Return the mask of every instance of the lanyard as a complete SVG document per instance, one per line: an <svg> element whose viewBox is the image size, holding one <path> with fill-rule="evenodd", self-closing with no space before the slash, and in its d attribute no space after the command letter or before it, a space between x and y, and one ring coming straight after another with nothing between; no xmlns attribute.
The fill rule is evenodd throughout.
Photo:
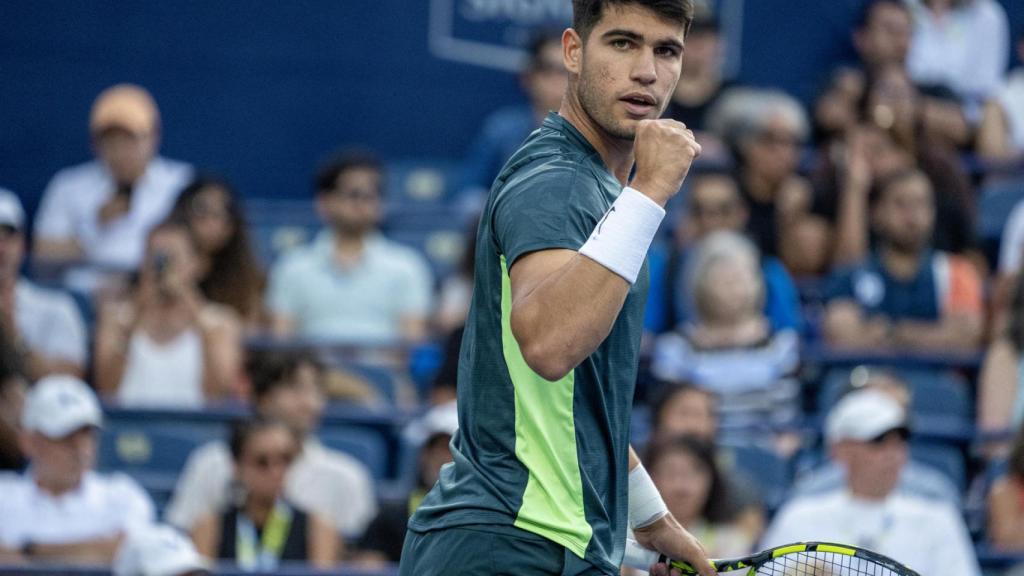
<svg viewBox="0 0 1024 576"><path fill-rule="evenodd" d="M272 570L277 568L286 542L291 529L293 514L291 508L278 499L265 524L261 540L257 551L257 532L249 518L240 510L237 515L236 528L236 560L239 567L247 571L264 570Z"/></svg>

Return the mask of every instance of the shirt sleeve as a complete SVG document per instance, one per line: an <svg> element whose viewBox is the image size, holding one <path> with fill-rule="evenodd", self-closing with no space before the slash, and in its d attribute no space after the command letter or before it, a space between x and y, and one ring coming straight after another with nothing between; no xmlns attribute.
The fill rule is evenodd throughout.
<svg viewBox="0 0 1024 576"><path fill-rule="evenodd" d="M949 290L943 311L948 314L965 314L975 316L983 315L982 286L981 280L974 266L968 261L960 257L949 256L950 268L950 281Z"/></svg>
<svg viewBox="0 0 1024 576"><path fill-rule="evenodd" d="M267 305L270 311L275 314L290 316L296 316L299 309L298 299L302 297L291 281L294 266L290 257L286 256L283 260L279 262L272 268L269 278L267 292Z"/></svg>
<svg viewBox="0 0 1024 576"><path fill-rule="evenodd" d="M532 169L529 165L519 170L525 175L511 178L495 204L492 224L498 245L510 269L521 256L534 251L550 249L578 250L586 241L604 213L586 208L579 195L589 186L597 186L596 182L589 182L594 177L581 171L580 166L568 160L546 160L543 169Z"/></svg>
<svg viewBox="0 0 1024 576"><path fill-rule="evenodd" d="M111 481L116 483L116 489L114 493L116 500L116 506L120 513L121 518L120 525L123 533L133 533L154 523L156 519L155 507L148 493L132 479L125 475L119 474L113 477Z"/></svg>
<svg viewBox="0 0 1024 576"><path fill-rule="evenodd" d="M940 514L931 525L933 532L930 541L935 544L932 553L933 562L932 566L947 574L961 574L969 576L981 576L981 570L968 532L958 513L951 506L943 505L938 508Z"/></svg>
<svg viewBox="0 0 1024 576"><path fill-rule="evenodd" d="M51 311L53 320L52 325L55 329L54 334L59 334L60 338L50 338L45 353L50 358L70 361L84 366L87 358L87 338L85 324L78 309L69 296L63 295Z"/></svg>
<svg viewBox="0 0 1024 576"><path fill-rule="evenodd" d="M764 263L763 272L766 290L766 311L771 321L773 329L777 331L787 329L791 329L800 332L802 328L799 297L797 289L792 279L781 263L773 259Z"/></svg>
<svg viewBox="0 0 1024 576"><path fill-rule="evenodd" d="M190 455L176 484L173 495L165 514L167 522L183 530L191 530L195 522L204 514L210 513L220 508L231 473L225 446L208 445L200 448Z"/></svg>
<svg viewBox="0 0 1024 576"><path fill-rule="evenodd" d="M51 181L44 192L34 223L33 233L36 238L50 240L63 240L76 238L75 221L73 209L74 203L69 201L66 182L62 174L58 173Z"/></svg>

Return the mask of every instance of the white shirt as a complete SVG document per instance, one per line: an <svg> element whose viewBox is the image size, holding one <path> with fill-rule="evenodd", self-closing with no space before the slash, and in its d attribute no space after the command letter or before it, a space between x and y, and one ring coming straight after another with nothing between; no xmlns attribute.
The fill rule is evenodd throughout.
<svg viewBox="0 0 1024 576"><path fill-rule="evenodd" d="M303 452L290 471L285 488L285 496L295 505L308 513L316 513L329 521L346 537L355 538L362 535L369 523L377 515L377 505L370 475L362 464L346 454L326 448L313 437L303 444ZM222 511L227 504L233 472L233 462L228 446L222 442L211 442L197 449L190 455L176 486L165 515L168 522L188 531L201 516Z"/></svg>
<svg viewBox="0 0 1024 576"><path fill-rule="evenodd" d="M102 475L88 471L76 490L56 497L40 489L29 473L22 474L6 473L0 476L0 546L10 549L19 549L28 543L45 544L70 544L114 536L136 530L153 522L155 518L153 503L147 493L128 476L121 474Z"/></svg>
<svg viewBox="0 0 1024 576"><path fill-rule="evenodd" d="M134 406L200 408L204 405L203 382L203 368L204 352L202 339L197 328L188 328L166 343L156 343L141 329L135 330L131 335L124 374L117 392L117 401L124 406Z"/></svg>
<svg viewBox="0 0 1024 576"><path fill-rule="evenodd" d="M909 74L917 84L943 84L952 89L963 99L979 103L991 95L999 86L1008 66L1009 46L1008 20L1004 9L994 0L970 0L962 6L947 12L940 21L920 0L907 0L914 18L914 28L907 64Z"/></svg>
<svg viewBox="0 0 1024 576"><path fill-rule="evenodd" d="M1021 268L1024 251L1024 202L1018 202L1011 211L1004 226L1000 243L1000 252L998 266L1000 273L1006 275L1017 275Z"/></svg>
<svg viewBox="0 0 1024 576"><path fill-rule="evenodd" d="M997 93L995 97L1007 117L1011 147L1018 153L1024 153L1024 67L1015 70L1008 75L1006 81Z"/></svg>
<svg viewBox="0 0 1024 576"><path fill-rule="evenodd" d="M433 285L432 275L424 258L412 249L395 243L378 234L366 238L361 261L347 268L340 268L334 259L334 237L326 230L309 246L299 248L288 254L273 269L270 277L268 303L272 312L293 318L296 322L298 334L308 337L331 339L340 342L388 345L400 342L401 319L408 317L426 317L431 309Z"/></svg>
<svg viewBox="0 0 1024 576"><path fill-rule="evenodd" d="M825 494L797 498L783 506L770 525L762 541L763 548L804 541L822 541L853 545L874 551L894 559L923 575L947 575L980 576L980 570L968 532L958 512L950 504L897 493L880 502L862 500L854 497L844 489Z"/></svg>
<svg viewBox="0 0 1024 576"><path fill-rule="evenodd" d="M132 271L141 264L147 235L151 229L168 215L179 193L189 182L193 173L192 166L157 156L151 162L133 191L130 212L102 227L98 219L99 210L115 193L115 184L107 168L97 160L61 170L52 179L43 195L35 221L34 233L38 239L55 240L76 239L89 262Z"/></svg>
<svg viewBox="0 0 1024 576"><path fill-rule="evenodd" d="M84 322L78 309L71 297L58 291L41 288L24 279L19 279L15 287L15 319L20 335L33 352L37 353L49 360L60 360L72 362L80 365L84 368L87 356L87 336Z"/></svg>

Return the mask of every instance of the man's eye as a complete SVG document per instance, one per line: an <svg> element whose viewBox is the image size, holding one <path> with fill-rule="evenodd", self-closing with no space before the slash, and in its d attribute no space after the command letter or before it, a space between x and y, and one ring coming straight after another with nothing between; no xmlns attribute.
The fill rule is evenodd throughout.
<svg viewBox="0 0 1024 576"><path fill-rule="evenodd" d="M617 49L625 49L629 48L631 44L630 41L623 39L612 40L612 46Z"/></svg>
<svg viewBox="0 0 1024 576"><path fill-rule="evenodd" d="M679 52L677 49L669 47L660 47L655 50L656 54L660 56L671 57L673 58L678 56Z"/></svg>

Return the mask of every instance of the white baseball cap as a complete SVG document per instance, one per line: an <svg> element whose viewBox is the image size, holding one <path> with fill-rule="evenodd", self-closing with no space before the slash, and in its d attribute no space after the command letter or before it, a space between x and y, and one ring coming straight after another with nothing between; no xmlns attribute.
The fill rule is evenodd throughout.
<svg viewBox="0 0 1024 576"><path fill-rule="evenodd" d="M878 438L890 431L899 429L906 430L908 426L906 413L901 405L891 396L881 391L870 389L852 391L842 398L831 411L826 419L825 432L826 439L830 444L846 440L867 442Z"/></svg>
<svg viewBox="0 0 1024 576"><path fill-rule="evenodd" d="M14 193L4 189L0 189L0 225L10 226L18 230L23 228L25 216L21 201Z"/></svg>
<svg viewBox="0 0 1024 576"><path fill-rule="evenodd" d="M132 531L119 549L113 565L113 576L176 576L197 571L207 572L211 565L199 555L191 541L171 526L156 524L148 527Z"/></svg>
<svg viewBox="0 0 1024 576"><path fill-rule="evenodd" d="M61 439L84 427L101 427L103 416L98 400L92 390L80 379L66 375L52 375L40 379L29 391L26 397L22 418L22 425L25 430L38 432L51 439Z"/></svg>
<svg viewBox="0 0 1024 576"><path fill-rule="evenodd" d="M414 444L420 445L439 435L453 436L459 426L456 402L452 401L432 408L422 417L409 425L405 432L406 440Z"/></svg>

